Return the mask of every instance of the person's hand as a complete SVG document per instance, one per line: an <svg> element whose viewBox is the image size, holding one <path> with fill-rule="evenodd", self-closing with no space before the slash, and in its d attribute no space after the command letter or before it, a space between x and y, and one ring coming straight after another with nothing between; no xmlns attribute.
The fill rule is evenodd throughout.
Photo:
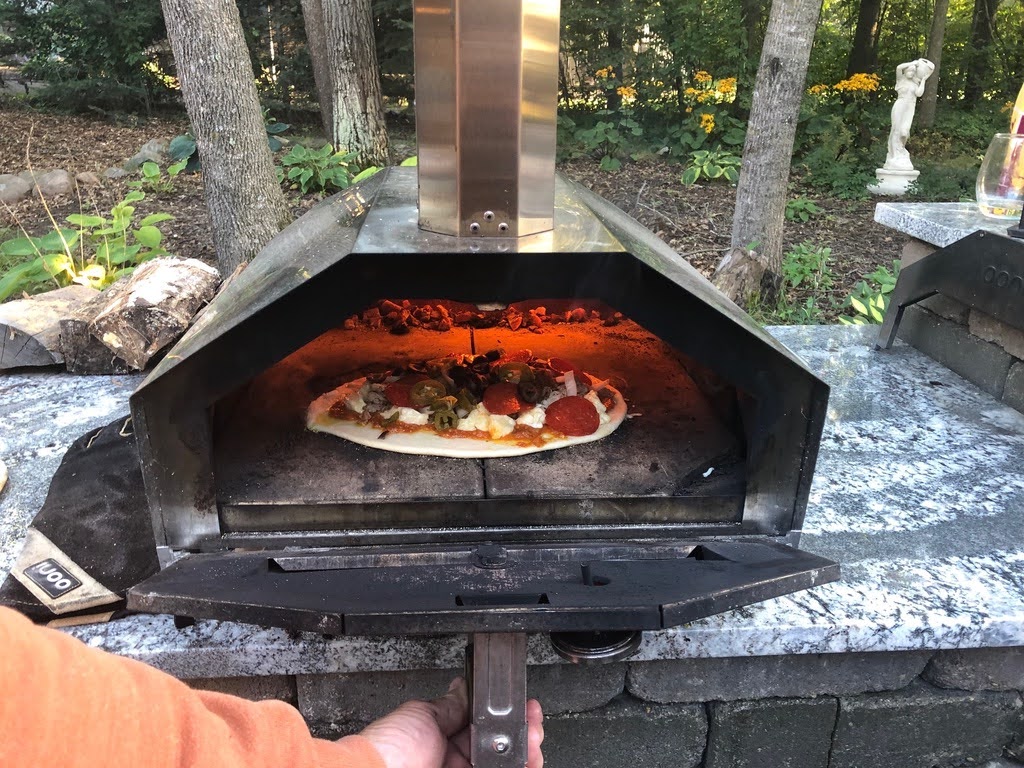
<svg viewBox="0 0 1024 768"><path fill-rule="evenodd" d="M373 743L389 768L470 768L470 740L467 685L461 677L452 682L447 695L429 702L408 701L392 713L369 725L361 734ZM526 768L543 768L541 745L543 740L542 711L539 702L530 699L527 706L528 740L528 759Z"/></svg>

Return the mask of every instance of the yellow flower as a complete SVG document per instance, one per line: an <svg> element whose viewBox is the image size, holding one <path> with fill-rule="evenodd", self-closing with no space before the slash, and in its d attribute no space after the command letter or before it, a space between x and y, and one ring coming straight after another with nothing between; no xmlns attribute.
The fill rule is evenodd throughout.
<svg viewBox="0 0 1024 768"><path fill-rule="evenodd" d="M716 90L723 95L727 95L734 94L736 91L737 80L734 76L730 78L724 78L719 81L718 82Z"/></svg>
<svg viewBox="0 0 1024 768"><path fill-rule="evenodd" d="M880 79L878 75L862 73L856 73L849 78L841 81L834 86L835 90L844 93L865 93L877 91L879 85Z"/></svg>
<svg viewBox="0 0 1024 768"><path fill-rule="evenodd" d="M716 99L716 95L714 91L703 91L698 93L697 98L698 103L705 103L714 102Z"/></svg>
<svg viewBox="0 0 1024 768"><path fill-rule="evenodd" d="M693 109L692 107L688 106L685 110L686 113L688 114L692 113Z"/></svg>
<svg viewBox="0 0 1024 768"><path fill-rule="evenodd" d="M694 78L693 78L695 82L703 84L710 83L712 79L711 75L706 71L700 70L694 74Z"/></svg>
<svg viewBox="0 0 1024 768"><path fill-rule="evenodd" d="M700 92L696 89L692 87L687 87L684 91L684 96L694 98L698 96Z"/></svg>
<svg viewBox="0 0 1024 768"><path fill-rule="evenodd" d="M635 98L637 93L634 87L627 86L619 86L616 90L619 96L623 97L625 99L630 100Z"/></svg>
<svg viewBox="0 0 1024 768"><path fill-rule="evenodd" d="M705 113L700 116L700 127L704 130L706 134L710 134L714 130L715 124L714 115Z"/></svg>
<svg viewBox="0 0 1024 768"><path fill-rule="evenodd" d="M599 78L614 78L615 76L612 67L606 67L596 71L595 76Z"/></svg>
<svg viewBox="0 0 1024 768"><path fill-rule="evenodd" d="M827 94L830 89L828 85L822 84L817 84L812 86L807 90L808 94L814 96L818 96L822 95Z"/></svg>

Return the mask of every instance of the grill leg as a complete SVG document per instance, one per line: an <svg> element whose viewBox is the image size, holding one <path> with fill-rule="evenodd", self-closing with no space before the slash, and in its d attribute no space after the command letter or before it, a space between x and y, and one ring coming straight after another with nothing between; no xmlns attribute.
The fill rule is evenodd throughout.
<svg viewBox="0 0 1024 768"><path fill-rule="evenodd" d="M527 762L526 685L526 633L474 633L467 649L467 668L470 699L471 731L471 761L474 768L524 768Z"/></svg>

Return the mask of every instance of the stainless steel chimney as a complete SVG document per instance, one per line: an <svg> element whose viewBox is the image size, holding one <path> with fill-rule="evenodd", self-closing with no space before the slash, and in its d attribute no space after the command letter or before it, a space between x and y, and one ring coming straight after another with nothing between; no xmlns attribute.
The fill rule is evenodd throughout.
<svg viewBox="0 0 1024 768"><path fill-rule="evenodd" d="M553 229L559 29L559 0L414 0L414 15L416 114L419 161L419 227L432 232L462 236L520 237Z"/></svg>

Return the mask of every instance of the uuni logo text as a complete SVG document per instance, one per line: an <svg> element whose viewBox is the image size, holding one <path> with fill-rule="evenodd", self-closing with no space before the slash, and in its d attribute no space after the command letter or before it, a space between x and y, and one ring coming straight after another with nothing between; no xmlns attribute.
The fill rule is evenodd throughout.
<svg viewBox="0 0 1024 768"><path fill-rule="evenodd" d="M983 273L983 282L994 285L997 289L1003 289L1018 295L1024 292L1024 276L1011 274L1009 271L999 269L991 265L986 267Z"/></svg>
<svg viewBox="0 0 1024 768"><path fill-rule="evenodd" d="M46 559L25 569L24 575L48 594L53 600L83 585L78 579L68 573L66 569L53 559Z"/></svg>

